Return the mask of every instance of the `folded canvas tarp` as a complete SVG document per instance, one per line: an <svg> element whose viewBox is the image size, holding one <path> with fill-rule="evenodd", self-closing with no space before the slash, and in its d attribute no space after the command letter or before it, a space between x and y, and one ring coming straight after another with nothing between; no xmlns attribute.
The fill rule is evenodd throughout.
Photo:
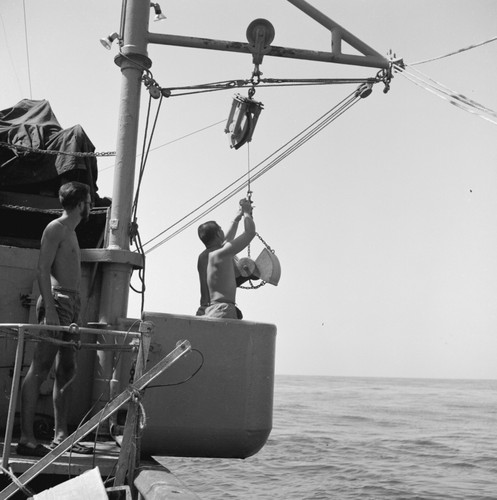
<svg viewBox="0 0 497 500"><path fill-rule="evenodd" d="M61 183L75 180L89 184L93 200L97 199L97 162L95 157L81 157L62 154L56 155L39 152L16 150L0 144L0 190L22 192L56 194ZM29 147L41 150L71 152L95 152L94 146L80 125L64 129L60 125L48 101L24 99L12 107L0 111L0 143Z"/></svg>

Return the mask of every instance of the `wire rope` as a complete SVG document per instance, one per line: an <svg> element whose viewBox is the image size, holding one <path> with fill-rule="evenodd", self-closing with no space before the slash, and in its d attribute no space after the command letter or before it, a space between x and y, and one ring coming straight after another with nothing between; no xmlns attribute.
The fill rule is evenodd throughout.
<svg viewBox="0 0 497 500"><path fill-rule="evenodd" d="M29 50L28 35L27 26L26 9L25 0L23 0L23 4L24 26L25 43L26 49L27 65L28 73L28 79L29 87L30 99L32 99L32 87L31 80L30 59Z"/></svg>
<svg viewBox="0 0 497 500"><path fill-rule="evenodd" d="M6 29L5 24L3 18L0 13L0 22L2 26L2 30L4 41L5 46L8 53L10 62L12 69L13 74L14 74L18 89L20 95L24 95L23 94L22 86L20 81L19 76L14 63L14 59L12 55L12 52L10 48Z"/></svg>
<svg viewBox="0 0 497 500"><path fill-rule="evenodd" d="M395 69L399 71L402 76L416 85L437 96L447 101L463 110L476 115L492 123L497 125L497 113L489 108L478 103L436 81L425 75L417 69L411 67L405 63L402 67L398 65L394 65Z"/></svg>
<svg viewBox="0 0 497 500"><path fill-rule="evenodd" d="M311 124L253 168L248 170L250 174L260 167L262 169L251 176L252 182L266 173L276 165L313 137L340 116L353 105L360 100L360 96L355 91L328 111L322 115ZM234 188L211 206L196 216L174 232L157 243L152 247L144 251L146 255L176 236L238 193L246 187L248 182L245 178L245 173L225 188L185 216L145 243L144 247L151 243L174 227L178 225L232 187ZM276 157L265 166L264 165L271 157ZM240 182L243 182L238 186L235 185ZM276 154L281 151L277 157Z"/></svg>
<svg viewBox="0 0 497 500"><path fill-rule="evenodd" d="M150 149L149 151L152 152L157 150L161 148L172 144L179 141L187 138L201 132L225 122L227 119L223 119L212 124L179 137L167 142L163 144ZM115 164L99 169L99 173L110 169L115 167ZM137 158L141 156L142 155L137 155Z"/></svg>
<svg viewBox="0 0 497 500"><path fill-rule="evenodd" d="M464 52L481 46L495 41L497 40L497 36L496 36L488 40L465 47L447 54L416 62L408 64L411 66L419 65L439 60L455 55L457 55Z"/></svg>
<svg viewBox="0 0 497 500"><path fill-rule="evenodd" d="M248 142L247 145L247 199L251 200L252 191L251 190L251 177L250 175L251 171L250 167L251 163L250 156L250 142Z"/></svg>
<svg viewBox="0 0 497 500"><path fill-rule="evenodd" d="M239 186L235 188L212 206L201 213L192 220L157 244L144 252L147 254L179 234L186 229L241 191L246 185L246 181ZM245 174L234 181L228 186L205 202L201 205L155 237L148 241L146 245L171 229L206 205L211 201L243 179ZM269 165L265 167L264 172L257 174L253 176L254 181L290 154L287 150L277 157ZM298 135L285 144L256 166L252 170L260 167L265 162L292 143ZM322 127L306 139L302 139L295 144L291 152L295 151L299 147L324 127ZM310 129L321 120L326 119L329 112L327 112L306 128L299 135ZM335 118L339 116L332 114L329 118L328 125Z"/></svg>
<svg viewBox="0 0 497 500"><path fill-rule="evenodd" d="M190 86L178 87L161 88L162 93L169 97L177 97L201 93L228 90L235 88L253 87L254 83L252 80L238 80L234 79L225 81L213 82ZM316 79L295 79L273 78L271 79L260 79L257 85L258 88L267 87L311 86L322 85L353 84L361 84L375 81L371 78L337 79L328 79L324 78ZM172 93L177 90L177 93Z"/></svg>
<svg viewBox="0 0 497 500"><path fill-rule="evenodd" d="M161 95L150 134L148 135L150 120L152 97L150 94L144 133L143 144L139 174L135 194L134 201L132 207L132 217L130 229L130 236L132 241L136 246L138 254L145 256L140 234L138 229L137 218L138 204L141 185L144 175L150 149L162 103L163 96ZM145 294L146 289L145 258L142 258L142 267L138 269L138 275L141 285L140 290L132 286L130 281L130 288L141 296L141 311L143 312L144 308Z"/></svg>

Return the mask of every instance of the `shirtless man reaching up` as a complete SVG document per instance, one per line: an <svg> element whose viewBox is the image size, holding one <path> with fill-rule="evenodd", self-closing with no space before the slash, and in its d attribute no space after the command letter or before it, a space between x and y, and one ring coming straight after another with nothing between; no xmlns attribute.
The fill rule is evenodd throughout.
<svg viewBox="0 0 497 500"><path fill-rule="evenodd" d="M235 266L234 257L241 251L248 246L256 234L254 222L252 218L252 206L250 200L244 199L240 201L239 213L231 225L226 235L216 222L210 221L199 226L198 235L207 248L200 255L198 261L198 268L201 291L201 306L197 315L204 313L206 317L221 318L242 319L242 313L236 306L236 289ZM244 218L244 232L235 238L238 224L242 217Z"/></svg>
<svg viewBox="0 0 497 500"><path fill-rule="evenodd" d="M91 200L88 185L77 182L69 182L60 187L59 199L64 210L62 215L48 224L42 235L37 275L41 295L36 307L39 322L49 325L68 325L79 322L80 299L79 294L81 278L80 250L75 230L80 222L88 220L91 207ZM55 381L53 394L55 425L55 432L52 448L68 436L67 422L70 399L71 385L76 375L76 354L73 348L41 341L36 346L31 364L22 385L21 404L21 436L17 449L17 454L41 457L51 450L36 441L33 428L35 413L41 384L47 377L55 360ZM63 332L43 332L43 335L64 340L70 340L70 334ZM81 453L91 453L92 449L75 444L72 452Z"/></svg>

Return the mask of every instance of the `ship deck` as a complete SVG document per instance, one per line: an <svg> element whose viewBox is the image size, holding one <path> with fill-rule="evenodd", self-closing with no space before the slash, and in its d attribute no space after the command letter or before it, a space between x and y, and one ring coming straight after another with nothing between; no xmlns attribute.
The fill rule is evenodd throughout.
<svg viewBox="0 0 497 500"><path fill-rule="evenodd" d="M115 441L98 441L95 445L94 441L79 442L89 447L95 447L95 453L85 455L76 453L66 452L49 465L43 470L43 474L58 475L66 475L75 476L98 466L102 477L111 476L115 473L117 463L119 456L120 448ZM10 453L8 463L13 473L17 475L25 472L37 462L40 458L21 455L16 454L16 442L10 446ZM3 442L0 447L3 454Z"/></svg>

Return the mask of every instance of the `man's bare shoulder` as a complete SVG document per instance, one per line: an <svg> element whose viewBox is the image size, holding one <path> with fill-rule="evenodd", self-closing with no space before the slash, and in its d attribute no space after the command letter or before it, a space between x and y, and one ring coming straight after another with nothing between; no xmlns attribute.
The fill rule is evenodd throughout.
<svg viewBox="0 0 497 500"><path fill-rule="evenodd" d="M237 253L231 241L228 241L223 243L223 244L220 248L215 250L211 252L210 257L211 258L222 259L228 257L233 257Z"/></svg>
<svg viewBox="0 0 497 500"><path fill-rule="evenodd" d="M59 240L64 238L67 234L68 229L59 219L55 219L48 224L45 228L43 233L43 237L48 238L52 240Z"/></svg>
<svg viewBox="0 0 497 500"><path fill-rule="evenodd" d="M208 260L211 262L218 262L223 260L229 257L232 258L232 254L230 250L230 244L226 241L220 248L210 251L208 255Z"/></svg>

